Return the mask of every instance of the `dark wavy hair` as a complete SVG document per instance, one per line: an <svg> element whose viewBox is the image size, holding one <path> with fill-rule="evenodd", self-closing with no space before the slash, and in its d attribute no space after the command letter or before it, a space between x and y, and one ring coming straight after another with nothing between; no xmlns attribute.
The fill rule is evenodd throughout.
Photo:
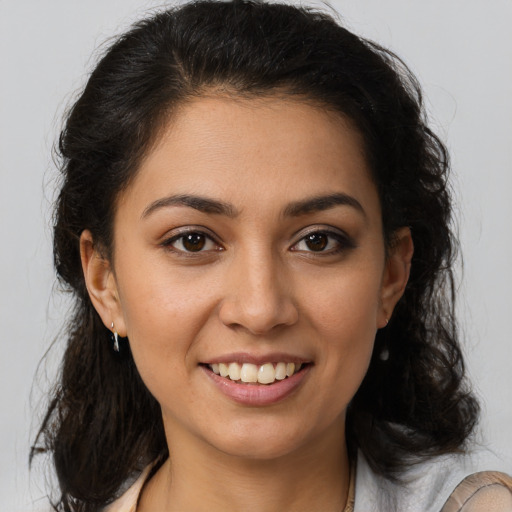
<svg viewBox="0 0 512 512"><path fill-rule="evenodd" d="M69 112L58 144L62 184L56 205L54 225L54 261L59 280L74 295L75 307L67 332L67 344L59 377L30 456L45 450L52 455L61 490L54 509L61 511L95 511L117 497L125 484L150 462L168 457L159 403L149 394L136 369L128 343L122 344L121 353L113 353L110 335L92 305L86 289L79 255L79 237L88 228L105 255L112 258L113 218L117 195L132 181L140 162L178 106L191 98L218 92L248 98L275 94L292 95L350 117L364 139L366 155L380 197L385 242L389 248L399 227L410 226L415 248L409 283L387 327L378 331L370 368L347 413L347 440L352 456L359 449L375 471L393 480L409 465L428 457L462 450L478 418L478 405L467 388L454 311L454 281L452 269L456 246L451 229L451 203L447 180L449 164L445 147L426 124L420 87L404 63L391 52L346 30L325 13L306 8L241 0L221 2L205 0L164 11L137 23L110 46L92 73L82 93ZM379 356L384 350L390 354L386 362Z"/></svg>

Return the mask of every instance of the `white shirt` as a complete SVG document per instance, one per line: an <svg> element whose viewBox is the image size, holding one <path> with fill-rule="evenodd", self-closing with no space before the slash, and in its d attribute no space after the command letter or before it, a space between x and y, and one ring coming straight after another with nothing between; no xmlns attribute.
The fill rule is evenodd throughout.
<svg viewBox="0 0 512 512"><path fill-rule="evenodd" d="M444 455L413 466L402 476L403 484L394 483L373 472L362 455L358 455L355 482L355 504L348 504L344 512L512 512L512 477L507 474L512 466L485 450L468 455ZM139 495L150 471L149 466L128 490L117 500L104 509L104 512L136 512Z"/></svg>

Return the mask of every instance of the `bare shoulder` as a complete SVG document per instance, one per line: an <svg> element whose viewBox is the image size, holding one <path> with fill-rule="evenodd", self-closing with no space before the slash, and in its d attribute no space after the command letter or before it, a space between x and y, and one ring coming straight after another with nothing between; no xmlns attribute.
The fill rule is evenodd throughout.
<svg viewBox="0 0 512 512"><path fill-rule="evenodd" d="M441 512L512 512L512 477L504 473L495 471L482 471L484 472L475 473L468 476L458 484L442 508Z"/></svg>

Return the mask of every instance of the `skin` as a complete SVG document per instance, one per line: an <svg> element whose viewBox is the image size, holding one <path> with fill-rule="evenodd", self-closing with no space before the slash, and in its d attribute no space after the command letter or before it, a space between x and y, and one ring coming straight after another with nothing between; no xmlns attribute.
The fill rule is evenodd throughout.
<svg viewBox="0 0 512 512"><path fill-rule="evenodd" d="M363 379L371 357L376 330L385 326L406 285L413 249L409 229L398 230L396 244L385 252L379 199L364 156L360 137L349 121L305 102L277 97L250 100L213 96L193 100L179 109L141 165L136 178L118 200L114 224L114 262L106 261L95 248L91 233L84 231L81 240L82 260L89 294L108 329L113 321L120 336L128 336L134 359L145 384L160 404L171 457L144 488L137 511L161 510L340 511L346 503L349 475L344 426L347 406ZM293 393L275 404L255 407L237 403L214 387L201 364L238 351L261 357L276 351L310 362L307 374ZM178 194L199 196L229 205L228 212L204 211L164 199ZM202 251L187 253L179 236L186 229L207 233ZM351 198L348 204L325 204L309 211L297 207L301 202L335 193ZM313 232L328 245L322 250L305 242L305 236Z"/></svg>

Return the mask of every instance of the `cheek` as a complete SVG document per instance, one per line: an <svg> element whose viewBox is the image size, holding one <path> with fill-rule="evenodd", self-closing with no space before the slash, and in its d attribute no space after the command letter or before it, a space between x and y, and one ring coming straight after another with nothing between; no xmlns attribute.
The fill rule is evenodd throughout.
<svg viewBox="0 0 512 512"><path fill-rule="evenodd" d="M341 272L337 275L334 273L328 276L320 282L316 282L315 286L305 284L302 303L306 306L307 314L316 325L318 329L325 333L328 339L334 340L339 339L349 341L367 337L376 331L377 316L380 309L380 276L378 269L369 268L361 272Z"/></svg>
<svg viewBox="0 0 512 512"><path fill-rule="evenodd" d="M119 296L134 359L142 377L148 386L156 379L167 379L179 374L184 379L187 367L193 363L188 359L200 330L207 320L213 307L213 298L206 292L212 287L205 286L199 290L194 279L176 279L177 273L157 265L147 265L143 272L123 272L123 268L130 268L119 263L119 284L120 282Z"/></svg>
<svg viewBox="0 0 512 512"><path fill-rule="evenodd" d="M322 348L319 352L321 359L322 370L327 378L332 384L329 390L330 398L346 406L356 392L366 373L373 350L374 341L377 329L377 320L380 304L378 272L370 270L364 273L355 273L349 278L342 276L325 283L322 293L309 294L307 299L308 309L307 315L318 338L318 343L322 343Z"/></svg>

